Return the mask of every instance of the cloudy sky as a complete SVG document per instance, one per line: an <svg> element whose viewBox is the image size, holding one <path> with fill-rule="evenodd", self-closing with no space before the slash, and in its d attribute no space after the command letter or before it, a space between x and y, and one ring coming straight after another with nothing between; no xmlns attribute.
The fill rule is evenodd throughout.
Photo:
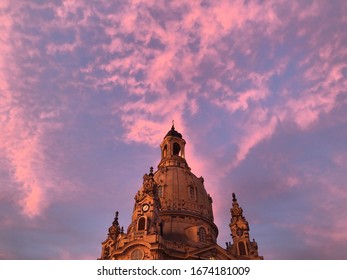
<svg viewBox="0 0 347 280"><path fill-rule="evenodd" d="M205 177L205 187L213 198L215 221L220 231L218 241L221 246L231 240L228 225L230 220L231 194L235 192L251 227L251 238L255 238L259 246L259 253L267 259L347 259L347 80L347 1L255 0L172 1L148 0L79 0L1 0L0 8L0 259L97 259L101 252L101 242L105 239L116 210L120 211L120 222L126 229L130 222L135 194L141 185L143 174L160 161L160 142L171 127L172 120L187 142L186 157L194 175Z"/></svg>

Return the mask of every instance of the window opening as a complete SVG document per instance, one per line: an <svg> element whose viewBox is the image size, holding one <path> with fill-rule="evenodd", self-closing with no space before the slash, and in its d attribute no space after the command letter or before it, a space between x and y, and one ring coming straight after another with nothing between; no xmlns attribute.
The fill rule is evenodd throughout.
<svg viewBox="0 0 347 280"><path fill-rule="evenodd" d="M167 145L165 145L163 151L163 156L164 158L167 157Z"/></svg>
<svg viewBox="0 0 347 280"><path fill-rule="evenodd" d="M179 156L180 156L180 151L181 149L179 144L178 143L174 143L173 146L173 154Z"/></svg>
<svg viewBox="0 0 347 280"><path fill-rule="evenodd" d="M241 242L238 243L239 251L240 255L246 255L246 250L244 242L239 241Z"/></svg>
<svg viewBox="0 0 347 280"><path fill-rule="evenodd" d="M199 241L202 242L206 242L206 232L205 228L201 227L200 226L198 233L199 237Z"/></svg>
<svg viewBox="0 0 347 280"><path fill-rule="evenodd" d="M146 222L144 217L141 217L138 222L138 230L140 231L141 230L145 230L145 224Z"/></svg>
<svg viewBox="0 0 347 280"><path fill-rule="evenodd" d="M195 191L194 187L190 186L189 189L189 194L191 199L195 199Z"/></svg>

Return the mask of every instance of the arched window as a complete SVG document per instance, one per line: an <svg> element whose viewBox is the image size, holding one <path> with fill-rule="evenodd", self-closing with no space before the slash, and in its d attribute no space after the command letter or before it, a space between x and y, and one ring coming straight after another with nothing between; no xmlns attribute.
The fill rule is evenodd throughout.
<svg viewBox="0 0 347 280"><path fill-rule="evenodd" d="M198 233L200 243L201 242L206 242L206 231L204 227L200 227Z"/></svg>
<svg viewBox="0 0 347 280"><path fill-rule="evenodd" d="M246 255L246 248L244 242L241 242L241 240L238 244L239 250L239 254L242 255Z"/></svg>
<svg viewBox="0 0 347 280"><path fill-rule="evenodd" d="M141 217L138 221L138 228L139 232L141 230L145 230L145 225L146 221L144 217Z"/></svg>
<svg viewBox="0 0 347 280"><path fill-rule="evenodd" d="M178 143L174 143L173 146L173 155L175 155L179 156L180 155L180 151L181 149L179 144Z"/></svg>
<svg viewBox="0 0 347 280"><path fill-rule="evenodd" d="M167 157L167 145L165 145L163 151L163 156L164 158Z"/></svg>
<svg viewBox="0 0 347 280"><path fill-rule="evenodd" d="M189 195L190 199L191 199L195 200L196 196L195 195L195 190L193 186L190 186L189 189Z"/></svg>

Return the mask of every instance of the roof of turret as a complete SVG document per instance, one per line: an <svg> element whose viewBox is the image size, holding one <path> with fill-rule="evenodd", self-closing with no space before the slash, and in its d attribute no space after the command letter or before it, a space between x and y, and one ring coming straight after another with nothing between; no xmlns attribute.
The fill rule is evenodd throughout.
<svg viewBox="0 0 347 280"><path fill-rule="evenodd" d="M166 135L164 138L170 136L177 137L182 139L182 134L176 131L174 125L172 125L171 129Z"/></svg>

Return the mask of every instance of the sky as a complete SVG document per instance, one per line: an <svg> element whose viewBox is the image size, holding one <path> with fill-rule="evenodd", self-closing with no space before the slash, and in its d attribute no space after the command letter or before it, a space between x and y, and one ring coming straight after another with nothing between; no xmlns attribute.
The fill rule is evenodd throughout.
<svg viewBox="0 0 347 280"><path fill-rule="evenodd" d="M258 242L259 252L266 259L347 259L347 31L347 1L257 0L170 1L158 0L64 0L1 0L0 7L0 259L97 259L101 253L101 242L105 240L115 212L119 211L120 224L126 229L130 223L135 194L142 184L142 176L160 161L160 144L174 120L176 129L186 140L186 159L194 174L205 178L205 187L212 197L215 222L219 229L218 243L222 246L231 240L229 225L233 191L250 225L250 237Z"/></svg>

